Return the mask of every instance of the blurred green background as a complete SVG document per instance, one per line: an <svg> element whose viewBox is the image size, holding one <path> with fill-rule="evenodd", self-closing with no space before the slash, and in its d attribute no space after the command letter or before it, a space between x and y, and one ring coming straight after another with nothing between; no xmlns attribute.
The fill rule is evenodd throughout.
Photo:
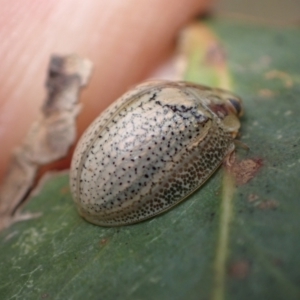
<svg viewBox="0 0 300 300"><path fill-rule="evenodd" d="M300 0L218 0L216 6L216 14L225 16L229 17L240 18L245 18L261 20L266 22L280 25L283 24L296 24L300 25Z"/></svg>

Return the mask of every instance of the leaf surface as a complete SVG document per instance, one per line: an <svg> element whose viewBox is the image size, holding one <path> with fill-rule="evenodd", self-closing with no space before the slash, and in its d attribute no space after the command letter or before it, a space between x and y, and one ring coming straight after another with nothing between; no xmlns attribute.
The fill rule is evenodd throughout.
<svg viewBox="0 0 300 300"><path fill-rule="evenodd" d="M25 211L44 213L41 218L19 223L0 233L0 299L173 299L300 299L300 187L299 183L300 173L300 99L300 62L299 58L300 40L300 29L281 29L221 20L214 20L206 26L221 42L227 54L226 65L217 61L214 67L220 75L212 75L209 65L197 72L197 44L186 78L195 82L204 81L206 71L210 78L206 84L230 84L235 92L244 99L245 115L242 120L241 141L250 147L250 152L238 148L237 160L248 159L259 160L263 166L248 183L236 187L231 175L223 168L219 169L204 186L185 201L167 213L145 222L130 226L117 228L101 228L85 222L77 213L68 188L68 176L62 175L49 181L38 196L34 197L25 207ZM202 60L206 57L202 52Z"/></svg>

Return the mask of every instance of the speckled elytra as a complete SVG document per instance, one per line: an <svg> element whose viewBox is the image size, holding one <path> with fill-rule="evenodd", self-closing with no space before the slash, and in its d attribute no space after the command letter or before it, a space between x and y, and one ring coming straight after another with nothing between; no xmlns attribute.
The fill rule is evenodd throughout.
<svg viewBox="0 0 300 300"><path fill-rule="evenodd" d="M89 222L103 226L116 226L136 223L162 213L183 200L200 187L214 172L235 148L234 141L240 127L239 117L242 113L241 99L227 91L186 82L156 81L142 84L125 94L103 112L89 127L79 141L72 160L70 179L71 190L79 212Z"/></svg>

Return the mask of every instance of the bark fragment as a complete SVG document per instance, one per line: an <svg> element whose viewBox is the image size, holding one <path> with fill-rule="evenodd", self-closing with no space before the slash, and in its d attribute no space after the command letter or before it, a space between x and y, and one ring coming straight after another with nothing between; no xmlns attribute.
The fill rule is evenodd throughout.
<svg viewBox="0 0 300 300"><path fill-rule="evenodd" d="M65 156L76 137L76 118L81 108L78 99L80 89L87 84L92 68L91 62L76 55L60 56L55 55L51 58L48 70L48 77L46 83L48 94L44 102L39 118L34 122L29 131L22 144L14 151L12 160L7 173L0 188L0 230L17 221L27 219L33 216L19 213L18 208L32 189L39 167L50 163Z"/></svg>

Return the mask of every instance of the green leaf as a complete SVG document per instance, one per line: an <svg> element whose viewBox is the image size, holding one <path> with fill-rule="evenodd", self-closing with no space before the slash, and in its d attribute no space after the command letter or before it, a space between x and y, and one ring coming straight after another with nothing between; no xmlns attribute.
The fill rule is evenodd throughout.
<svg viewBox="0 0 300 300"><path fill-rule="evenodd" d="M25 212L43 212L43 217L16 224L0 233L0 299L211 299L300 299L300 192L299 180L300 174L300 100L299 52L300 46L299 29L279 29L219 20L208 25L221 42L228 56L227 62L234 89L244 99L245 115L242 120L241 141L250 147L250 152L238 148L238 158L259 159L263 166L252 180L241 186L236 187L231 175L222 168L198 191L181 204L164 214L148 221L131 226L116 228L101 228L85 222L77 213L68 189L68 176L62 175L49 181L40 194L32 199L25 207ZM198 81L204 74L193 68L193 76L186 74L189 80Z"/></svg>

